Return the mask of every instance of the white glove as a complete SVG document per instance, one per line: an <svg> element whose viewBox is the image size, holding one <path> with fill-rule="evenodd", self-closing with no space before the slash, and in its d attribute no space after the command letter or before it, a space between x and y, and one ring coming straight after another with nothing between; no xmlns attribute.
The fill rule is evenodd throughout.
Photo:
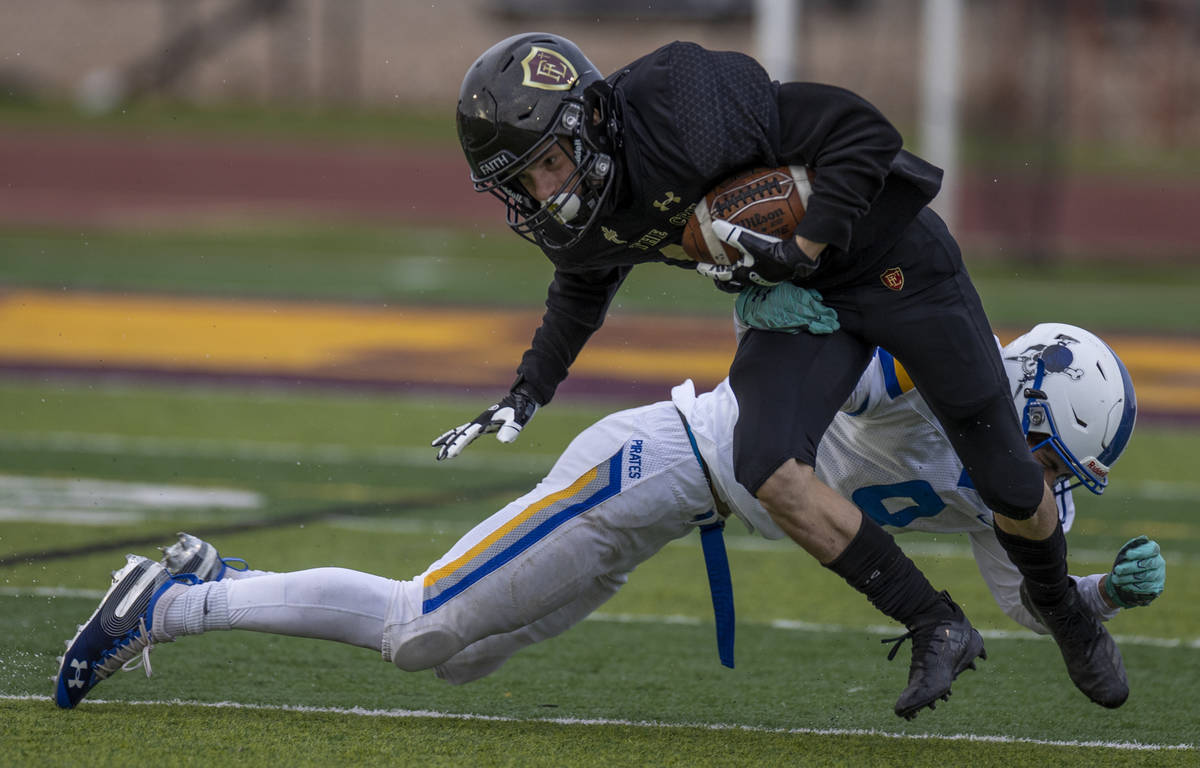
<svg viewBox="0 0 1200 768"><path fill-rule="evenodd" d="M727 266L701 264L697 266L697 273L721 282L735 282L743 285L756 284L764 286L771 286L797 278L805 277L816 269L818 261L811 259L803 252L794 238L781 239L770 235L757 233L721 219L714 219L711 225L713 233L722 241L735 247L743 256L735 265Z"/></svg>
<svg viewBox="0 0 1200 768"><path fill-rule="evenodd" d="M517 389L508 393L501 401L491 406L473 420L447 431L434 440L430 445L440 448L436 457L439 461L457 456L461 451L481 434L496 433L497 439L503 443L510 443L516 440L523 428L535 414L539 406L532 397L521 389Z"/></svg>

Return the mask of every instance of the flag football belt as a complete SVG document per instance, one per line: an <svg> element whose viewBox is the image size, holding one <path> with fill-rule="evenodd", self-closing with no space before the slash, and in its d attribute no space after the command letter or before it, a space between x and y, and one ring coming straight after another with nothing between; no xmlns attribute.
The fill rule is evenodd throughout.
<svg viewBox="0 0 1200 768"><path fill-rule="evenodd" d="M718 651L721 664L730 668L734 667L735 616L730 571L723 536L725 521L715 508L706 515L698 515L693 521L711 520L700 524L701 541L714 611ZM707 465L700 453L694 436L683 413L676 408L688 438L693 453L715 498L715 488Z"/></svg>

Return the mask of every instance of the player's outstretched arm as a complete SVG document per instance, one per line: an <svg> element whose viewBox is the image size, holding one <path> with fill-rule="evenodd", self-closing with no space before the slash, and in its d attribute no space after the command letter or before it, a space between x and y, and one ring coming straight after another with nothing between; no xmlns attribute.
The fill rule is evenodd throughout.
<svg viewBox="0 0 1200 768"><path fill-rule="evenodd" d="M1143 535L1130 540L1119 551L1110 572L1103 577L1101 592L1114 607L1129 608L1148 605L1162 593L1165 587L1165 574L1166 564L1157 542Z"/></svg>
<svg viewBox="0 0 1200 768"><path fill-rule="evenodd" d="M431 446L439 449L436 457L439 461L456 456L481 434L495 433L499 442L508 443L514 442L524 427L532 418L539 406L529 393L519 386L474 419L444 433L432 441Z"/></svg>

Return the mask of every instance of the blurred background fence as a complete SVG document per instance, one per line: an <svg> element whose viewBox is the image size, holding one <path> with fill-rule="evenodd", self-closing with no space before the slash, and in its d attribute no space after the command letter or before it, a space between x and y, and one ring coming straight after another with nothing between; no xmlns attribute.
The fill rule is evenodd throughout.
<svg viewBox="0 0 1200 768"><path fill-rule="evenodd" d="M687 38L709 46L755 52L754 9L773 5L725 0L684 0L584 2L577 0L463 0L459 3L389 0L5 0L0 35L0 75L9 94L69 94L84 86L90 75L105 71L122 76L134 96L154 91L197 102L244 101L386 106L395 104L452 108L464 68L493 41L529 29L550 29L575 39L606 72L664 42ZM1200 125L1200 5L1190 0L962 0L963 107L969 129L1004 136L1057 134L1063 141L1124 144L1159 149L1195 149ZM867 95L897 121L913 123L922 43L922 0L796 0L795 76L838 83Z"/></svg>
<svg viewBox="0 0 1200 768"><path fill-rule="evenodd" d="M948 185L941 205L973 252L1037 262L1070 257L1199 261L1200 201L1200 3L1188 0L817 0L741 2L701 0L583 2L579 0L466 0L455 2L378 0L4 0L0 36L0 94L9 104L68 103L91 115L158 101L206 107L233 105L311 111L425 113L452 143L452 112L462 74L476 55L501 37L534 28L572 37L606 73L669 40L680 39L757 54L779 76L836 83L865 95L902 128L909 145L949 168ZM952 82L953 133L935 133L922 114L930 67L942 69L940 82ZM944 13L955 10L951 40L957 55L931 61L929 13ZM783 53L765 47L782 35L790 43Z"/></svg>

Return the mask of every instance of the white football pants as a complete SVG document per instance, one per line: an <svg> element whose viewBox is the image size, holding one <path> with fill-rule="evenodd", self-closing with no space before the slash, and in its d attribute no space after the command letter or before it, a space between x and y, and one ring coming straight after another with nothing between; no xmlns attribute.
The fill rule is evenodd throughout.
<svg viewBox="0 0 1200 768"><path fill-rule="evenodd" d="M404 582L340 568L322 568L289 573L231 572L220 582L179 589L179 598L166 607L160 631L171 637L216 629L241 629L332 640L379 650L385 658L408 672L435 667L437 675L453 683L465 683L491 673L522 647L555 636L577 623L617 592L636 566L695 527L694 519L712 510L712 495L673 404L660 403L611 415L579 434L536 488L477 525L420 576Z"/></svg>

